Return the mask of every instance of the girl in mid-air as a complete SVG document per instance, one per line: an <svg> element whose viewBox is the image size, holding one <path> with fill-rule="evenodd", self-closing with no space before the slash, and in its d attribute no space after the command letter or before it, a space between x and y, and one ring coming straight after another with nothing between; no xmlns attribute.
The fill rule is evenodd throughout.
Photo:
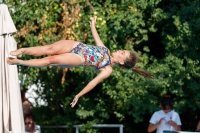
<svg viewBox="0 0 200 133"><path fill-rule="evenodd" d="M75 97L71 104L71 108L75 106L79 98L91 90L99 83L104 79L109 77L112 72L112 65L118 65L122 68L131 69L135 72L140 74L146 77L151 78L153 75L149 73L144 70L134 67L138 59L137 54L138 53L125 50L119 50L111 54L109 50L102 42L99 36L95 27L96 17L91 20L90 25L92 33L96 46L87 45L81 42L70 40L61 40L52 44L43 46L39 46L26 48L21 48L17 50L10 52L10 55L20 57L23 55L35 55L33 56L51 55L44 58L39 59L23 60L16 58L7 57L7 63L11 65L20 65L36 67L53 66L65 67L67 68L81 66L89 66L94 68L98 70L99 74L84 87Z"/></svg>

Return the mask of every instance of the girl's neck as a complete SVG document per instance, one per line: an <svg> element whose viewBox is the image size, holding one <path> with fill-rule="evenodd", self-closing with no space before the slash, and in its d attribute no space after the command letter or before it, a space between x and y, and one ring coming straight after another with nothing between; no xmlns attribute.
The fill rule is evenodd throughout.
<svg viewBox="0 0 200 133"><path fill-rule="evenodd" d="M111 65L112 66L116 64L116 59L111 56L110 55Z"/></svg>

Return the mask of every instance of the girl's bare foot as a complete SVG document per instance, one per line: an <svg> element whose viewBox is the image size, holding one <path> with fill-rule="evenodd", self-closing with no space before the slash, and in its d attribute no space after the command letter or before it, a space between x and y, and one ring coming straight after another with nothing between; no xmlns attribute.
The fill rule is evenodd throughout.
<svg viewBox="0 0 200 133"><path fill-rule="evenodd" d="M12 51L11 50L10 55L19 57L20 58L21 58L24 52L24 51L19 49L19 50Z"/></svg>
<svg viewBox="0 0 200 133"><path fill-rule="evenodd" d="M14 65L18 64L17 61L18 63L18 59L10 57L7 58L7 63L10 65Z"/></svg>

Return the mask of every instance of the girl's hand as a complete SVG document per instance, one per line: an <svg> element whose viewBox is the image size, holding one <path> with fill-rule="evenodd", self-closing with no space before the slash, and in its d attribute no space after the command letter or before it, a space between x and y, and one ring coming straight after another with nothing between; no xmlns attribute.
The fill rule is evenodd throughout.
<svg viewBox="0 0 200 133"><path fill-rule="evenodd" d="M164 117L160 119L158 123L159 126L165 118L166 117Z"/></svg>
<svg viewBox="0 0 200 133"><path fill-rule="evenodd" d="M177 125L174 121L170 120L166 122L168 123L166 124L172 125L170 126L176 127Z"/></svg>
<svg viewBox="0 0 200 133"><path fill-rule="evenodd" d="M71 105L72 108L75 106L78 101L79 97L80 96L76 95L70 105Z"/></svg>
<svg viewBox="0 0 200 133"><path fill-rule="evenodd" d="M95 26L96 22L96 17L97 19L96 15L95 18L94 16L90 22L89 21L90 25L91 26Z"/></svg>

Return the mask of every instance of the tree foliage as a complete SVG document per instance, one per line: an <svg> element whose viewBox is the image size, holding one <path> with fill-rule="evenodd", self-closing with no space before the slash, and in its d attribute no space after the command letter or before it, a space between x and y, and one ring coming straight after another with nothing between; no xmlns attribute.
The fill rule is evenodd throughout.
<svg viewBox="0 0 200 133"><path fill-rule="evenodd" d="M35 107L34 112L37 122L41 125L67 125L70 127L75 124L83 124L87 125L81 130L88 133L97 131L88 127L93 124L106 123L123 123L126 132L130 133L147 132L147 128L150 117L154 111L159 110L159 101L161 96L166 93L170 94L174 101L175 110L179 112L183 123L182 130L195 130L200 104L199 82L200 74L199 60L200 56L199 46L200 38L200 4L199 0L152 0L148 1L142 0L125 0L121 1L117 0L84 0L56 0L52 1L48 0L40 0L36 1L32 0L7 0L6 2L9 7L11 15L18 30L18 32L15 37L18 43L18 48L23 47L39 46L43 45L50 44L61 39L79 40L88 44L95 45L90 31L89 22L92 16L97 16L97 22L96 26L102 40L105 44L112 52L118 49L136 50L140 56L140 61L137 66L155 74L155 79L146 79L134 73L130 70L122 70L115 66L112 75L94 88L93 90L81 98L75 108L70 108L70 103L75 95L98 73L90 68L78 68L66 69L55 67L35 68L19 66L19 74L21 89L27 89L33 84L37 85L38 91L38 95L46 101L48 106L41 107L39 106ZM23 56L23 59L36 58L31 56ZM66 131L72 132L71 128Z"/></svg>

